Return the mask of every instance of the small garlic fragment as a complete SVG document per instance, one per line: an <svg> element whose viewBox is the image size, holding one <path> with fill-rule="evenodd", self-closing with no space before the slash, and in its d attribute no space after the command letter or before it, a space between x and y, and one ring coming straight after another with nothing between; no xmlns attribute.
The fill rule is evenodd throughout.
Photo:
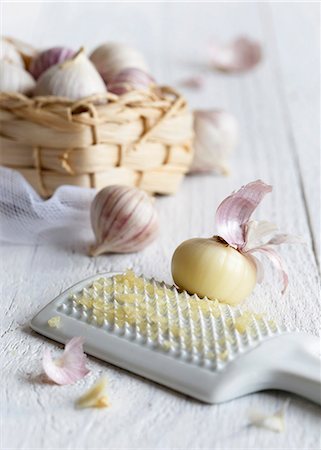
<svg viewBox="0 0 321 450"><path fill-rule="evenodd" d="M54 316L48 320L48 323L49 327L54 328L60 328L61 324L61 317L59 316Z"/></svg>
<svg viewBox="0 0 321 450"><path fill-rule="evenodd" d="M189 172L207 172L214 171L220 174L228 174L228 169L227 160L237 143L238 131L238 125L236 119L232 115L227 112L218 110L198 110L194 112L194 129L195 133L194 146L194 158Z"/></svg>
<svg viewBox="0 0 321 450"><path fill-rule="evenodd" d="M30 94L35 86L35 82L31 75L25 70L21 67L17 65L11 63L6 60L0 60L0 92L18 92L26 95Z"/></svg>
<svg viewBox="0 0 321 450"><path fill-rule="evenodd" d="M124 69L131 68L139 69L145 72L148 72L148 67L143 56L137 50L127 46L125 44L113 42L102 44L102 45L95 49L91 55L90 58L107 85L118 73Z"/></svg>
<svg viewBox="0 0 321 450"><path fill-rule="evenodd" d="M76 407L79 409L95 407L97 408L108 407L109 405L108 398L105 392L107 384L107 378L103 376L84 394L76 401Z"/></svg>
<svg viewBox="0 0 321 450"><path fill-rule="evenodd" d="M80 49L73 58L68 60L61 64L57 64L51 67L41 75L37 82L35 90L35 95L52 95L64 97L75 100L97 94L106 94L106 87L102 79L92 63L85 54L83 49Z"/></svg>
<svg viewBox="0 0 321 450"><path fill-rule="evenodd" d="M43 71L44 72L52 66L56 64L60 64L69 59L73 57L75 53L74 51L66 47L54 47L41 52L33 58L30 64L29 70L36 80L42 75Z"/></svg>
<svg viewBox="0 0 321 450"><path fill-rule="evenodd" d="M24 62L22 57L16 48L12 43L7 40L3 38L0 39L0 44L1 50L0 59L3 60L20 67L24 69L25 67Z"/></svg>
<svg viewBox="0 0 321 450"><path fill-rule="evenodd" d="M255 410L249 410L249 418L250 424L258 427L268 429L268 430L280 433L285 430L285 414L289 404L290 400L289 399L284 402L283 406L272 415L268 415L259 411Z"/></svg>
<svg viewBox="0 0 321 450"><path fill-rule="evenodd" d="M110 82L108 85L108 90L114 94L121 95L129 91L134 89L139 90L144 90L148 89L151 85L155 84L155 80L146 72L139 69L131 68L127 68L118 73Z"/></svg>
<svg viewBox="0 0 321 450"><path fill-rule="evenodd" d="M93 257L103 253L127 253L139 251L145 247L155 239L158 233L158 217L151 198L143 191L136 188L124 186L112 185L101 190L94 199L91 206L91 221L97 242L95 247L91 251Z"/></svg>

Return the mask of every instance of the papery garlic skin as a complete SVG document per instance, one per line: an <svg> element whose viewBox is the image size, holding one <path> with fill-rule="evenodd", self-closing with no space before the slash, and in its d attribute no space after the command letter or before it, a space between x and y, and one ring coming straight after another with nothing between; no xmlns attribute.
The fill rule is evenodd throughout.
<svg viewBox="0 0 321 450"><path fill-rule="evenodd" d="M158 222L158 217L151 198L143 191L136 188L124 186L112 185L101 190L94 199L91 206L91 221L97 242L95 247L90 250L93 257L103 253L129 253L141 250L149 244L157 237L159 229Z"/></svg>
<svg viewBox="0 0 321 450"><path fill-rule="evenodd" d="M173 255L171 268L174 281L177 286L191 294L196 294L200 297L207 297L210 299L216 299L222 302L232 305L236 305L242 302L252 291L256 284L256 266L250 258L242 254L232 247L215 237L207 239L201 238L196 238L185 241L177 247Z"/></svg>
<svg viewBox="0 0 321 450"><path fill-rule="evenodd" d="M3 38L1 38L0 43L1 52L0 53L0 59L3 60L20 67L24 69L25 67L23 59L19 52L17 50L15 46L10 42Z"/></svg>
<svg viewBox="0 0 321 450"><path fill-rule="evenodd" d="M29 67L29 71L33 76L36 80L48 69L52 66L58 64L62 63L67 60L71 59L75 53L74 51L66 47L55 47L43 51L33 58L31 62Z"/></svg>
<svg viewBox="0 0 321 450"><path fill-rule="evenodd" d="M18 92L27 95L31 94L35 86L35 81L29 73L21 67L11 63L5 60L0 60L0 92Z"/></svg>
<svg viewBox="0 0 321 450"><path fill-rule="evenodd" d="M114 94L121 95L134 89L139 90L144 90L148 89L152 85L156 83L152 76L145 72L139 69L131 68L127 68L118 73L110 82L108 85L108 90Z"/></svg>
<svg viewBox="0 0 321 450"><path fill-rule="evenodd" d="M210 65L219 70L226 72L243 72L253 68L262 60L262 49L260 43L244 36L241 36L231 42L226 44L221 44L217 42L212 42L210 46Z"/></svg>
<svg viewBox="0 0 321 450"><path fill-rule="evenodd" d="M37 82L35 90L35 95L51 95L63 97L74 100L78 100L82 98L91 96L97 94L106 94L106 87L101 77L94 66L81 49L73 58L61 64L57 64L51 67L41 75Z"/></svg>
<svg viewBox="0 0 321 450"><path fill-rule="evenodd" d="M121 43L112 42L103 44L94 50L89 59L92 61L108 87L109 82L120 72L125 69L130 68L140 69L145 72L149 72L148 66L142 54L135 49Z"/></svg>
<svg viewBox="0 0 321 450"><path fill-rule="evenodd" d="M236 146L238 138L238 124L234 116L225 111L217 110L196 110L194 113L194 130L195 134L194 143L194 158L190 168L190 172L209 172L213 171L219 174L228 174L228 159Z"/></svg>

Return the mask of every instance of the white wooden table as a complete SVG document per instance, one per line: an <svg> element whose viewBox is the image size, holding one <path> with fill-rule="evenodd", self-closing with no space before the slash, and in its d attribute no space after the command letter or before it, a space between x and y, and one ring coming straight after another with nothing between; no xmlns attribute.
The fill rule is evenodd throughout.
<svg viewBox="0 0 321 450"><path fill-rule="evenodd" d="M273 413L289 395L279 392L264 392L219 405L205 405L90 357L91 375L72 387L42 385L37 377L41 371L41 358L44 347L56 348L54 344L31 332L27 322L41 307L74 282L99 271L122 270L130 266L138 271L170 282L170 258L176 245L188 237L213 235L214 211L224 196L245 183L260 178L274 186L273 194L267 197L257 215L274 221L283 229L303 236L308 245L285 248L282 252L289 266L290 286L283 299L279 294L279 286L273 271L267 271L267 282L257 288L248 301L252 308L286 320L311 333L317 333L320 325L320 309L318 263L320 204L318 111L319 91L319 4L221 3L132 3L92 4L88 3L20 3L4 3L3 8L3 32L44 47L63 43L76 47L84 43L90 48L105 40L122 40L130 42L145 53L158 80L173 84L182 78L198 72L206 61L206 46L210 36L226 39L243 33L258 39L264 44L264 62L253 72L235 77L208 72L204 91L185 91L192 107L224 108L234 113L240 122L241 141L232 161L231 177L199 176L186 178L177 196L157 199L161 222L161 237L144 252L128 256L104 256L94 259L87 257L85 245L55 246L23 246L3 245L1 249L2 309L1 383L2 449L113 449L138 448L315 449L320 448L320 408L298 397L292 396L286 419L286 431L281 434L255 428L244 428L247 410L252 406ZM108 377L111 409L75 411L73 401L103 372Z"/></svg>

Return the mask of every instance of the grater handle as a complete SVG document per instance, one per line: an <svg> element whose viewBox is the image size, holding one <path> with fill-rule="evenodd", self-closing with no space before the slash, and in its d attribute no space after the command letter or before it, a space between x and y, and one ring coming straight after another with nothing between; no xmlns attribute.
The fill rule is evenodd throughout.
<svg viewBox="0 0 321 450"><path fill-rule="evenodd" d="M286 338L279 352L279 356L277 364L278 368L275 379L276 388L286 390L304 397L316 403L321 405L321 369L320 346L320 339L314 336L301 333L294 333L283 337Z"/></svg>

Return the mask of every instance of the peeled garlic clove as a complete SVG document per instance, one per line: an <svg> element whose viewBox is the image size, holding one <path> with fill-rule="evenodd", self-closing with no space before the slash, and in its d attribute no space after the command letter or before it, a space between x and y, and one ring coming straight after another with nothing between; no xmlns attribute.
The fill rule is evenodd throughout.
<svg viewBox="0 0 321 450"><path fill-rule="evenodd" d="M238 135L238 124L234 116L225 111L217 110L198 110L194 112L194 130L195 134L194 143L194 159L191 165L190 172L207 172L214 171L220 174L228 174L228 168L227 160L237 143Z"/></svg>
<svg viewBox="0 0 321 450"><path fill-rule="evenodd" d="M111 43L105 43L94 50L90 57L91 60L94 64L107 85L118 73L127 68L132 68L139 69L145 72L148 72L148 67L143 56L136 50L121 43L109 42Z"/></svg>
<svg viewBox="0 0 321 450"><path fill-rule="evenodd" d="M18 92L26 95L30 94L33 90L35 86L35 81L32 77L27 71L20 67L16 65L12 64L5 60L0 60L0 92Z"/></svg>
<svg viewBox="0 0 321 450"><path fill-rule="evenodd" d="M22 57L14 45L10 42L3 38L1 38L0 42L1 50L0 59L3 60L20 67L24 69L25 67L24 62Z"/></svg>
<svg viewBox="0 0 321 450"><path fill-rule="evenodd" d="M112 185L103 189L97 194L92 203L91 210L91 221L97 242L91 253L94 256L104 253L127 253L139 251L145 247L155 239L158 233L158 217L151 198L143 191L136 188L124 186Z"/></svg>
<svg viewBox="0 0 321 450"><path fill-rule="evenodd" d="M141 90L148 89L151 85L155 84L154 78L147 73L139 69L131 68L127 68L118 73L110 82L108 85L108 90L114 94L121 95L131 90Z"/></svg>
<svg viewBox="0 0 321 450"><path fill-rule="evenodd" d="M176 249L172 258L172 274L175 284L180 288L185 290L191 294L196 294L200 297L206 297L233 305L237 305L247 297L252 291L256 284L256 267L252 259L242 254L222 240L215 237L210 239L198 238L192 239L185 241Z"/></svg>
<svg viewBox="0 0 321 450"><path fill-rule="evenodd" d="M32 60L29 68L29 72L33 75L35 79L39 79L40 75L53 65L62 63L67 60L71 59L75 53L74 51L66 47L55 47L44 51L40 53L34 58Z"/></svg>
<svg viewBox="0 0 321 450"><path fill-rule="evenodd" d="M86 56L82 48L72 59L68 60L61 64L57 64L51 67L41 75L37 82L35 90L35 95L51 95L65 97L74 100L76 100L93 95L106 93L106 87L102 79L92 63Z"/></svg>

